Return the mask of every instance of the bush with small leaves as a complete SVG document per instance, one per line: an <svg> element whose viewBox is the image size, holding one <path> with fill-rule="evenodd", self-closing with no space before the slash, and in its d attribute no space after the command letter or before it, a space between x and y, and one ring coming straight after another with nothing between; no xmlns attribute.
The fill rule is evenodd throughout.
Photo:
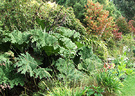
<svg viewBox="0 0 135 96"><path fill-rule="evenodd" d="M115 18L115 19L121 16L121 12L118 10L113 2L114 1L106 0L92 0L95 2L100 2L98 3L103 4L103 9L107 10L108 12L109 10L109 16L111 16Z"/></svg>
<svg viewBox="0 0 135 96"><path fill-rule="evenodd" d="M30 0L25 1L27 0L10 0L12 1L5 0L7 1L2 1L4 2L0 3L0 17L1 15L0 19L3 25L2 27L5 31L6 30L12 31L17 29L21 31L26 31L28 29L33 29L35 25L36 24L34 20L35 12L39 5L38 4L34 4L33 1L35 0L30 1Z"/></svg>
<svg viewBox="0 0 135 96"><path fill-rule="evenodd" d="M114 30L113 31L114 39L117 40L121 40L122 36L122 32L119 32L119 29L117 25L116 25Z"/></svg>
<svg viewBox="0 0 135 96"><path fill-rule="evenodd" d="M110 38L111 37L113 37L112 31L113 31L114 24L113 19L113 17L108 17L109 15L109 11L107 11L103 9L103 5L101 5L101 4L97 2L98 3L94 3L92 0L88 0L88 2L86 6L84 7L86 7L86 11L87 11L85 14L86 18L85 19L87 25L86 26L88 34L92 34L97 35L103 39L104 40L106 40Z"/></svg>
<svg viewBox="0 0 135 96"><path fill-rule="evenodd" d="M119 32L123 32L121 33L126 34L130 32L130 30L127 22L125 18L123 17L119 17L116 21L116 23L119 29Z"/></svg>
<svg viewBox="0 0 135 96"><path fill-rule="evenodd" d="M70 7L66 8L60 5L56 4L57 3L51 3L51 5L53 4L53 6L51 7L46 4L48 3L46 3L42 5L38 11L38 16L36 16L42 20L40 21L44 23L43 26L44 27L54 29L54 27L58 27L63 26L69 28L73 30L75 30L81 33L82 34L84 34L86 30L85 28L77 18L75 18L74 12L72 7Z"/></svg>
<svg viewBox="0 0 135 96"><path fill-rule="evenodd" d="M133 32L135 35L135 20L131 20L128 22L131 32Z"/></svg>
<svg viewBox="0 0 135 96"><path fill-rule="evenodd" d="M75 17L81 21L82 22L84 21L82 20L86 17L84 15L85 9L84 5L85 6L87 2L87 0L56 0L57 3L61 5L64 5L66 7L72 7L74 11Z"/></svg>
<svg viewBox="0 0 135 96"><path fill-rule="evenodd" d="M134 17L135 16L134 12L135 14L135 0L112 0L117 8L119 9L124 17L127 17L125 18L129 20Z"/></svg>

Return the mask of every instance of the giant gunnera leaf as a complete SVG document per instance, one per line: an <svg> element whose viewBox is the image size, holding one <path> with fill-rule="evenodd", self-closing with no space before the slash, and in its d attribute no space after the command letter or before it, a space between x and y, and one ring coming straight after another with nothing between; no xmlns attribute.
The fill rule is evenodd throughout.
<svg viewBox="0 0 135 96"><path fill-rule="evenodd" d="M18 72L21 72L23 74L29 73L31 77L37 75L35 76L40 76L38 77L43 78L45 76L50 77L50 75L46 70L41 68L39 70L38 67L41 63L37 63L37 62L30 54L26 52L26 54L21 54L18 59L18 62L14 65L18 67Z"/></svg>
<svg viewBox="0 0 135 96"><path fill-rule="evenodd" d="M0 54L0 85L6 85L10 87L11 88L12 88L16 85L17 86L18 85L22 85L23 87L24 83L24 75L20 74L21 73L16 73L15 70L15 68L10 60L12 56L13 57L14 57L14 53L13 55L12 51L7 51L9 52L1 53Z"/></svg>

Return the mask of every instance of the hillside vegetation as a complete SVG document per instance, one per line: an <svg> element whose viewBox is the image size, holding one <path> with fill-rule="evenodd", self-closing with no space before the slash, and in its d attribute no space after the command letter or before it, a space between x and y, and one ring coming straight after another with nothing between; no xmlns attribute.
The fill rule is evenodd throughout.
<svg viewBox="0 0 135 96"><path fill-rule="evenodd" d="M112 96L119 95L127 90L122 88L128 84L133 84L135 61L135 19L133 13L128 15L123 6L128 6L132 5L130 1L126 3L122 0L122 7L119 3L115 4L117 0L108 1L110 0L45 0L0 0L0 96ZM131 6L133 10L131 12L135 9L133 6ZM129 77L133 75L131 78ZM126 79L130 78L130 80Z"/></svg>

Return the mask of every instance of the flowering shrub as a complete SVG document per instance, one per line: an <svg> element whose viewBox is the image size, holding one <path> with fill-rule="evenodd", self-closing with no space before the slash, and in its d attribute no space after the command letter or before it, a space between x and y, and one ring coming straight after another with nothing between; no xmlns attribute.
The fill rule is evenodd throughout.
<svg viewBox="0 0 135 96"><path fill-rule="evenodd" d="M128 23L130 28L133 33L135 33L135 21L134 20L130 20Z"/></svg>
<svg viewBox="0 0 135 96"><path fill-rule="evenodd" d="M124 34L129 33L130 32L128 24L126 21L127 20L123 17L119 17L116 21L116 23L119 29L118 31L123 33Z"/></svg>
<svg viewBox="0 0 135 96"><path fill-rule="evenodd" d="M115 29L113 31L114 38L117 40L120 40L122 37L122 32L119 32L119 30L118 26L115 26Z"/></svg>
<svg viewBox="0 0 135 96"><path fill-rule="evenodd" d="M108 63L104 63L104 67L103 67L105 70L106 71L110 69L114 69L115 68L115 64L114 63L110 64Z"/></svg>
<svg viewBox="0 0 135 96"><path fill-rule="evenodd" d="M101 4L103 4L103 9L107 10L108 12L109 10L109 16L111 16L115 18L119 18L117 17L121 16L121 12L118 10L113 2L114 1L106 0L94 0L92 1L99 2Z"/></svg>
<svg viewBox="0 0 135 96"><path fill-rule="evenodd" d="M87 31L90 35L91 33L97 35L103 39L104 40L108 39L114 35L112 33L114 25L113 21L113 17L108 17L109 15L109 11L103 10L103 5L101 5L101 4L97 2L98 3L93 3L93 1L91 0L89 0L86 6L85 5L86 9L86 14L85 12L86 17L85 20L87 24L86 27L87 27Z"/></svg>

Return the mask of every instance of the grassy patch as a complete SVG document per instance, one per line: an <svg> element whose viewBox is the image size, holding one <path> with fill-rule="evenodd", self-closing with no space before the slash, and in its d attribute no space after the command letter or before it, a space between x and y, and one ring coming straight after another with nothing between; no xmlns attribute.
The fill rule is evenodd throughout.
<svg viewBox="0 0 135 96"><path fill-rule="evenodd" d="M132 75L129 75L125 80L123 83L124 87L123 88L122 87L120 91L122 92L117 96L135 96L135 74Z"/></svg>

